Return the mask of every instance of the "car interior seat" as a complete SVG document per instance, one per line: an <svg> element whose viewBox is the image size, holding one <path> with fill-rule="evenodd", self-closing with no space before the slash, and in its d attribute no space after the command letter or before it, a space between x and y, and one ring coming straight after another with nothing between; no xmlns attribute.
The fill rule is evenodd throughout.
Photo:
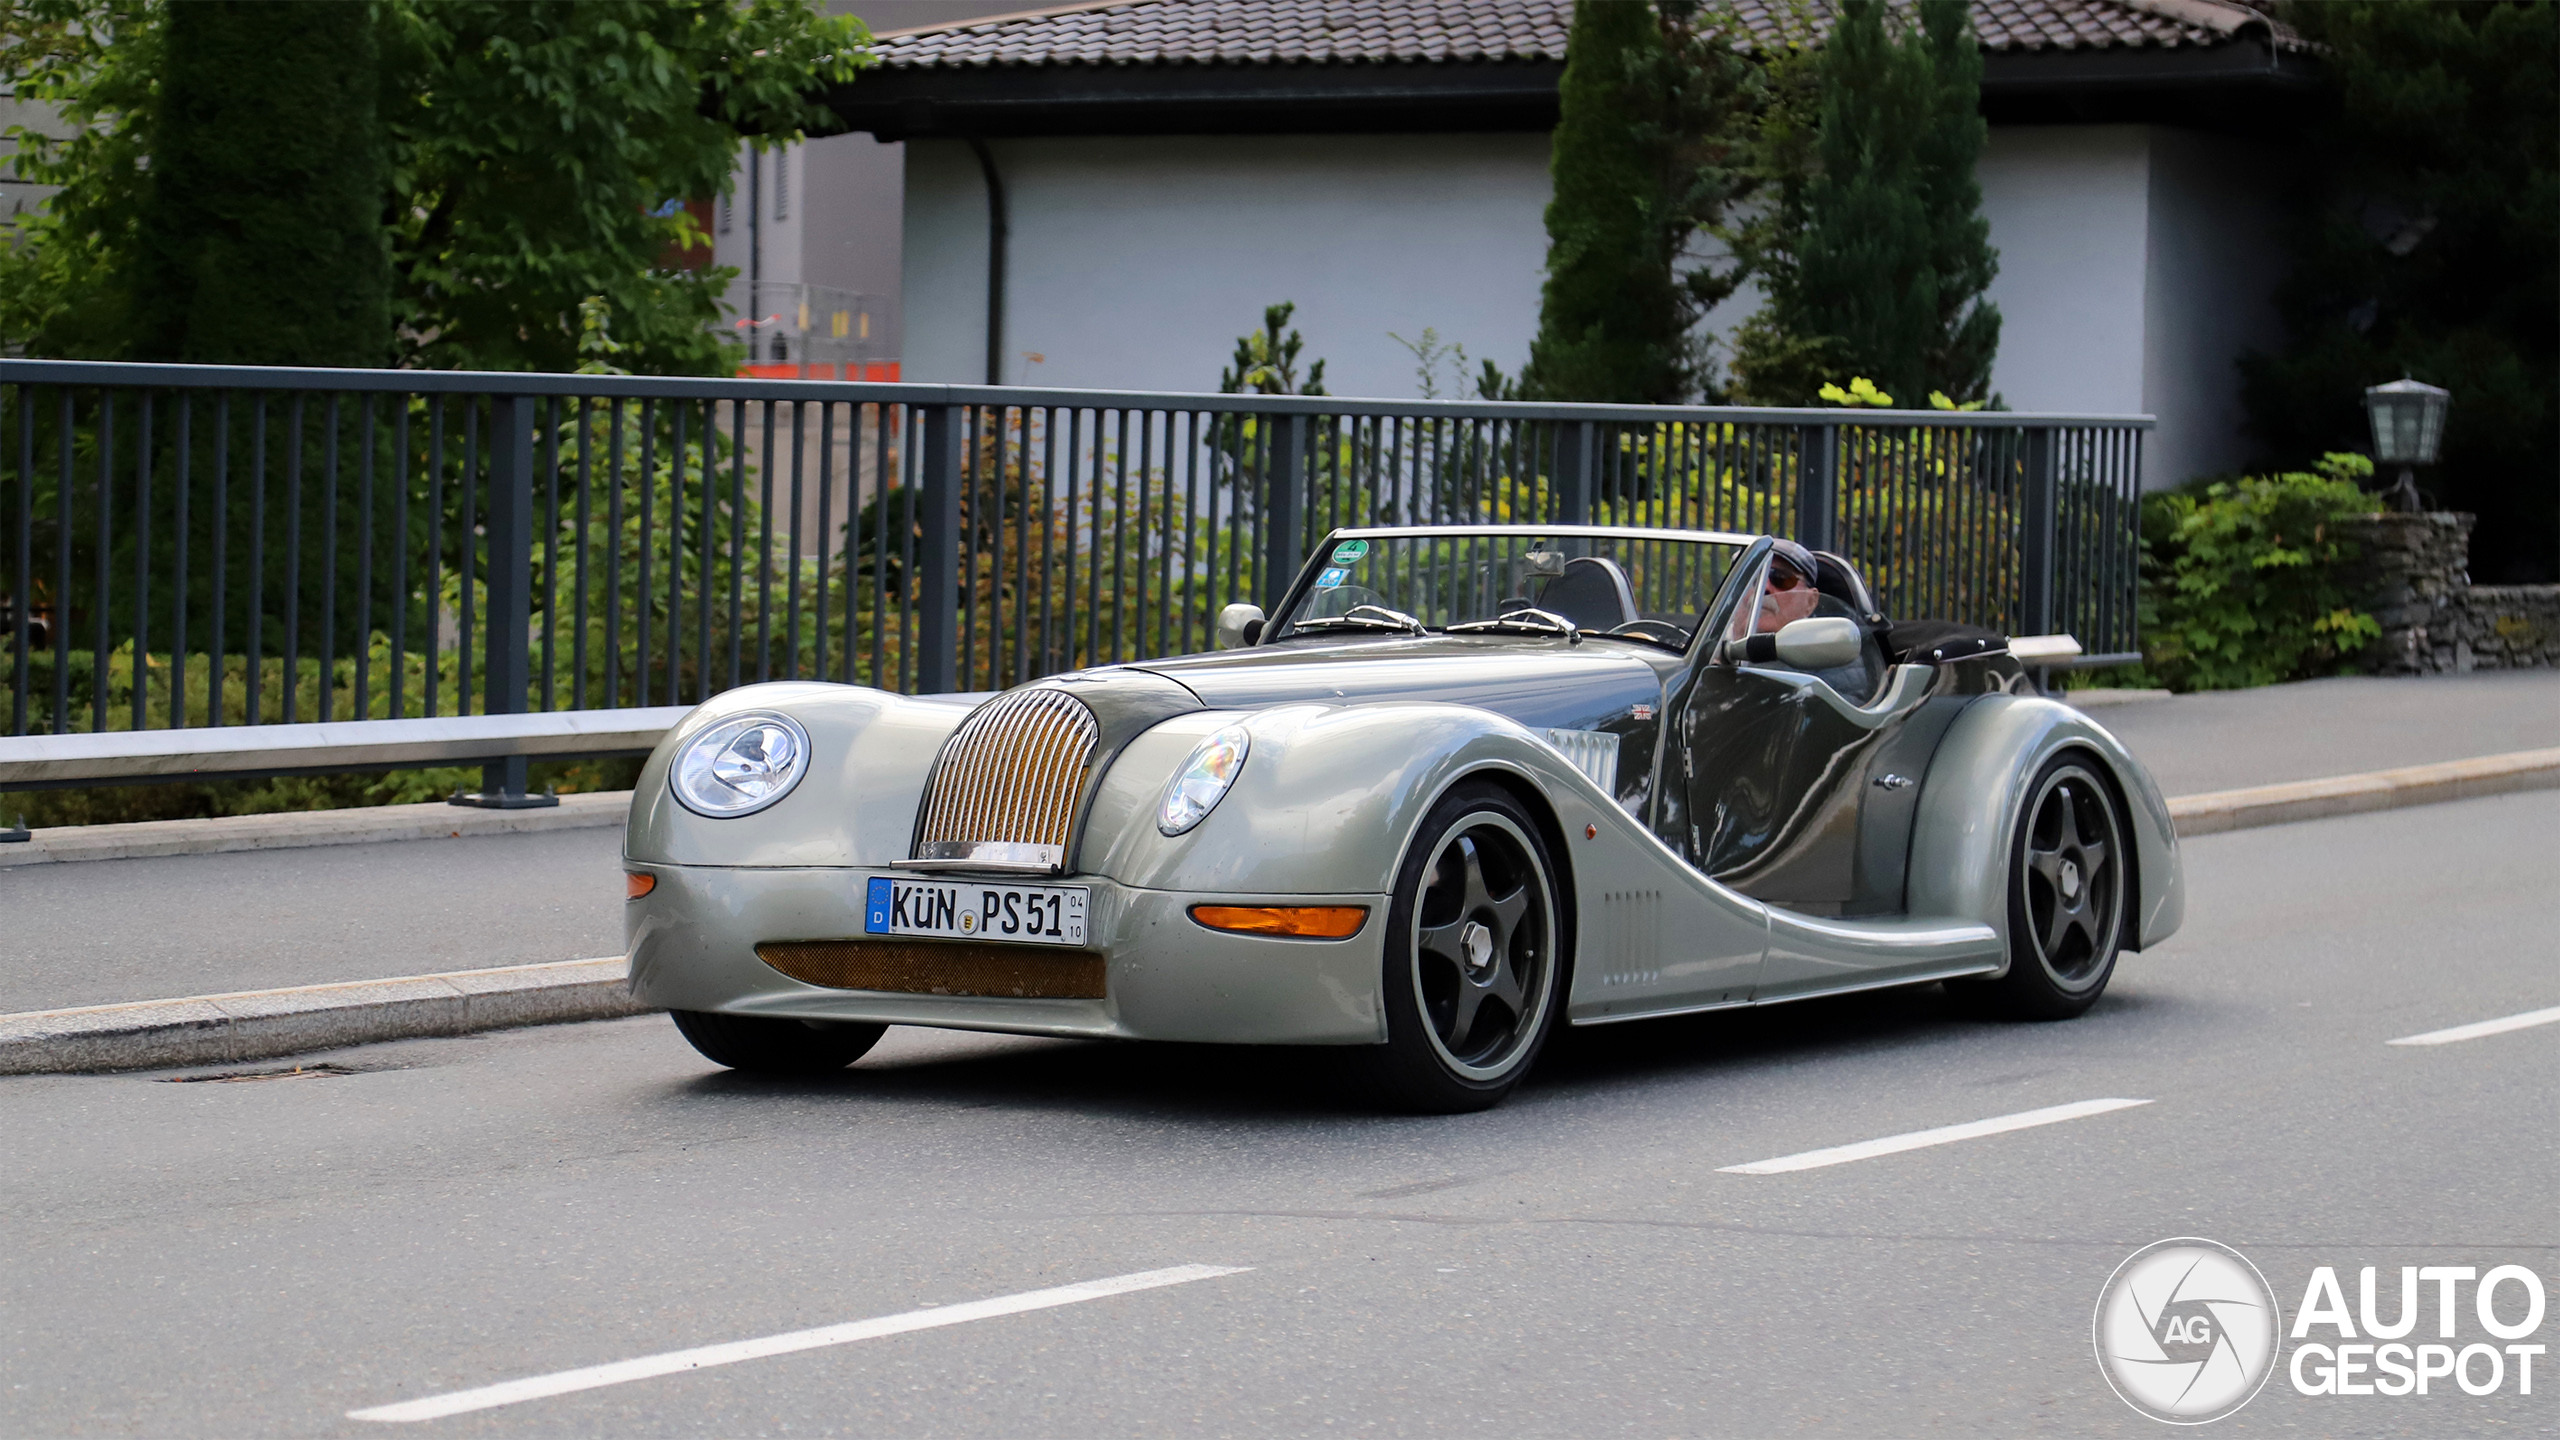
<svg viewBox="0 0 2560 1440"><path fill-rule="evenodd" d="M1568 559L1561 574L1547 581L1534 602L1537 606L1563 616L1585 631L1608 631L1640 617L1627 576L1612 559L1585 556Z"/></svg>

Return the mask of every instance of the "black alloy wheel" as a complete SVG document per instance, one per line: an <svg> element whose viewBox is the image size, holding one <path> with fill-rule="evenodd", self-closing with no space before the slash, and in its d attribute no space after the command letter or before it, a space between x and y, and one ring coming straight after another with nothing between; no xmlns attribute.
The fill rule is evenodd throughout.
<svg viewBox="0 0 2560 1440"><path fill-rule="evenodd" d="M1953 987L1993 1012L2018 1019L2064 1019L2083 1013L2101 996L2112 974L2126 924L2130 895L2126 829L2111 791L2087 756L2065 753L2044 765L2029 788L2012 847L2009 882L2010 968L2000 979Z"/></svg>
<svg viewBox="0 0 2560 1440"><path fill-rule="evenodd" d="M727 1068L755 1074L811 1076L841 1070L866 1054L885 1033L886 1025L861 1022L815 1021L676 1010L669 1012L680 1032L704 1057Z"/></svg>
<svg viewBox="0 0 2560 1440"><path fill-rule="evenodd" d="M1426 1113L1462 1113L1497 1105L1529 1070L1562 1009L1564 966L1554 869L1536 821L1508 791L1477 781L1454 788L1431 810L1399 870L1388 914L1382 992L1390 1032L1387 1044L1359 1054L1377 1098L1395 1108Z"/></svg>

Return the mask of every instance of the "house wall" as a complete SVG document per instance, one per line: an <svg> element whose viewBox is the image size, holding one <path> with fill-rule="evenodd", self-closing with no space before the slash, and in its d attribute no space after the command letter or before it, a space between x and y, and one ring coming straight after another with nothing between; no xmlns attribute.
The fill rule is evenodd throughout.
<svg viewBox="0 0 2560 1440"><path fill-rule="evenodd" d="M1074 138L991 141L1010 204L1004 381L1022 385L1212 391L1240 333L1257 328L1265 304L1294 299L1308 357L1327 361L1326 388L1342 395L1415 395L1415 359L1389 332L1418 339L1424 329L1511 368L1525 355L1536 324L1548 183L1545 135L1483 135ZM908 316L904 376L914 381L984 380L987 200L977 161L961 141L908 142L903 285Z"/></svg>
<svg viewBox="0 0 2560 1440"><path fill-rule="evenodd" d="M992 143L1011 203L1005 383L1129 389L1207 390L1266 302L1295 299L1308 355L1324 357L1333 393L1398 397L1418 394L1414 358L1389 332L1417 339L1424 328L1513 370L1535 331L1548 182L1544 136L1467 135L1013 140ZM1978 173L2001 267L1989 294L2004 316L1993 388L2016 410L2158 416L2145 450L2145 484L2156 487L2239 466L2251 458L2237 395L2236 357L2277 337L2270 296L2279 274L2267 183L2271 152L2227 137L2129 125L1995 128ZM903 294L911 316L903 373L912 380L976 382L984 378L987 197L975 158L956 140L906 145ZM1707 317L1709 332L1725 332L1757 306L1747 290Z"/></svg>
<svg viewBox="0 0 2560 1440"><path fill-rule="evenodd" d="M2259 458L2246 432L2237 361L2248 350L2277 348L2283 336L2272 298L2283 274L2273 173L2281 159L2270 148L2221 136L2158 129L2151 134L2144 388L2145 408L2160 421L2146 448L2146 484L2164 487L2203 475L2233 472Z"/></svg>

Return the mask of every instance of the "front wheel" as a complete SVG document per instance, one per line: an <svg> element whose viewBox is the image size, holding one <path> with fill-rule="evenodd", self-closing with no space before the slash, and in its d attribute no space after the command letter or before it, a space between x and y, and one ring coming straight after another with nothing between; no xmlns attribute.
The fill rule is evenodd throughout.
<svg viewBox="0 0 2560 1440"><path fill-rule="evenodd" d="M700 1054L717 1064L743 1072L778 1075L819 1075L843 1069L866 1054L885 1033L886 1025L860 1022L811 1021L676 1010L669 1012L678 1029Z"/></svg>
<svg viewBox="0 0 2560 1440"><path fill-rule="evenodd" d="M1458 785L1432 809L1399 869L1388 913L1382 991L1389 1036L1385 1045L1357 1053L1373 1094L1393 1108L1425 1113L1459 1113L1487 1109L1503 1100L1533 1064L1561 1009L1564 960L1554 866L1535 820L1518 800L1497 786L1478 782Z"/></svg>
<svg viewBox="0 0 2560 1440"><path fill-rule="evenodd" d="M2131 897L2125 828L2110 790L2086 756L2066 753L2046 763L2030 786L2011 849L2008 890L2010 964L1999 979L1950 985L1952 991L1986 1012L2014 1019L2063 1019L2078 1016L2097 1001L2113 974Z"/></svg>

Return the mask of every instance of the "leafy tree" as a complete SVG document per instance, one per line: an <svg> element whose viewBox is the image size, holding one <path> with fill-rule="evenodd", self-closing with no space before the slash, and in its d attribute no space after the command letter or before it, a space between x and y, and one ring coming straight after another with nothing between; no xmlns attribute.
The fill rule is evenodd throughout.
<svg viewBox="0 0 2560 1440"><path fill-rule="evenodd" d="M190 90L173 45L190 33L249 24L246 8L145 0L0 0L0 83L61 110L68 137L18 136L25 177L65 187L0 256L0 336L34 353L102 359L169 354L150 317L189 312L163 292L217 262L186 254L184 187L158 192L162 144L196 145L193 162L283 195L294 181L290 162L310 147L354 142L298 132L378 123L389 170L371 205L390 250L389 326L373 351L415 366L568 370L577 363L581 302L601 295L613 314L626 368L648 373L717 373L732 367L733 352L711 329L730 271L660 272L660 254L704 239L678 199L725 188L739 142L775 143L832 122L816 93L860 68L867 31L852 17L826 17L808 0L381 0L365 6L284 6L303 24L353 25L343 9L375 18L376 84L371 113L343 86L339 119L284 122L269 100L300 53L283 44L234 56L235 71ZM347 248L258 245L251 260L223 259L229 287L342 299L328 266L345 262ZM352 177L322 176L333 194ZM233 204L217 193L187 203ZM193 11L243 10L200 20Z"/></svg>
<svg viewBox="0 0 2560 1440"><path fill-rule="evenodd" d="M377 6L365 0L316 6L282 0L234 0L220 4L178 4L166 12L157 102L146 139L152 153L138 225L138 297L130 344L141 358L224 364L380 365L390 357L389 262L381 219L389 175L376 109L379 87Z"/></svg>
<svg viewBox="0 0 2560 1440"><path fill-rule="evenodd" d="M1233 363L1220 374L1219 393L1247 393L1281 395L1324 395L1323 378L1324 360L1315 359L1301 383L1296 364L1304 344L1302 335L1288 325L1294 313L1294 302L1285 301L1266 307L1263 330L1238 337Z"/></svg>
<svg viewBox="0 0 2560 1440"><path fill-rule="evenodd" d="M1985 397L1999 328L1998 312L1981 298L1997 268L1973 170L1988 131L1978 112L1981 61L1964 0L1921 0L1917 27L1888 27L1882 0L1842 0L1835 26L1807 67L1814 93L1808 127L1802 101L1779 105L1762 127L1763 171L1783 177L1801 166L1802 180L1782 180L1767 216L1742 230L1736 249L1768 288L1768 304L1737 336L1734 367L1749 398L1766 403L1806 404L1830 374L1855 370L1891 392L1943 392L1960 404Z"/></svg>
<svg viewBox="0 0 2560 1440"><path fill-rule="evenodd" d="M1737 28L1728 10L1685 0L1658 0L1653 4L1588 4L1575 7L1552 156L1553 194L1545 216L1550 243L1539 330L1519 385L1538 398L1639 403L1681 402L1713 387L1706 356L1692 334L1699 316L1734 290L1740 277L1733 265L1681 267L1698 232L1713 229L1754 187L1746 152L1761 87L1758 70L1736 49Z"/></svg>
<svg viewBox="0 0 2560 1440"><path fill-rule="evenodd" d="M2485 583L2560 579L2560 289L2560 22L2551 3L2387 3L2341 0L2290 8L2287 16L2320 45L2335 100L2304 146L2285 244L2293 266L2277 297L2288 338L2279 350L2243 359L2243 392L2257 439L2277 458L2369 446L2361 389L2407 374L2454 391L2440 468L2423 477L2441 505L2481 514L2472 543L2472 573Z"/></svg>

